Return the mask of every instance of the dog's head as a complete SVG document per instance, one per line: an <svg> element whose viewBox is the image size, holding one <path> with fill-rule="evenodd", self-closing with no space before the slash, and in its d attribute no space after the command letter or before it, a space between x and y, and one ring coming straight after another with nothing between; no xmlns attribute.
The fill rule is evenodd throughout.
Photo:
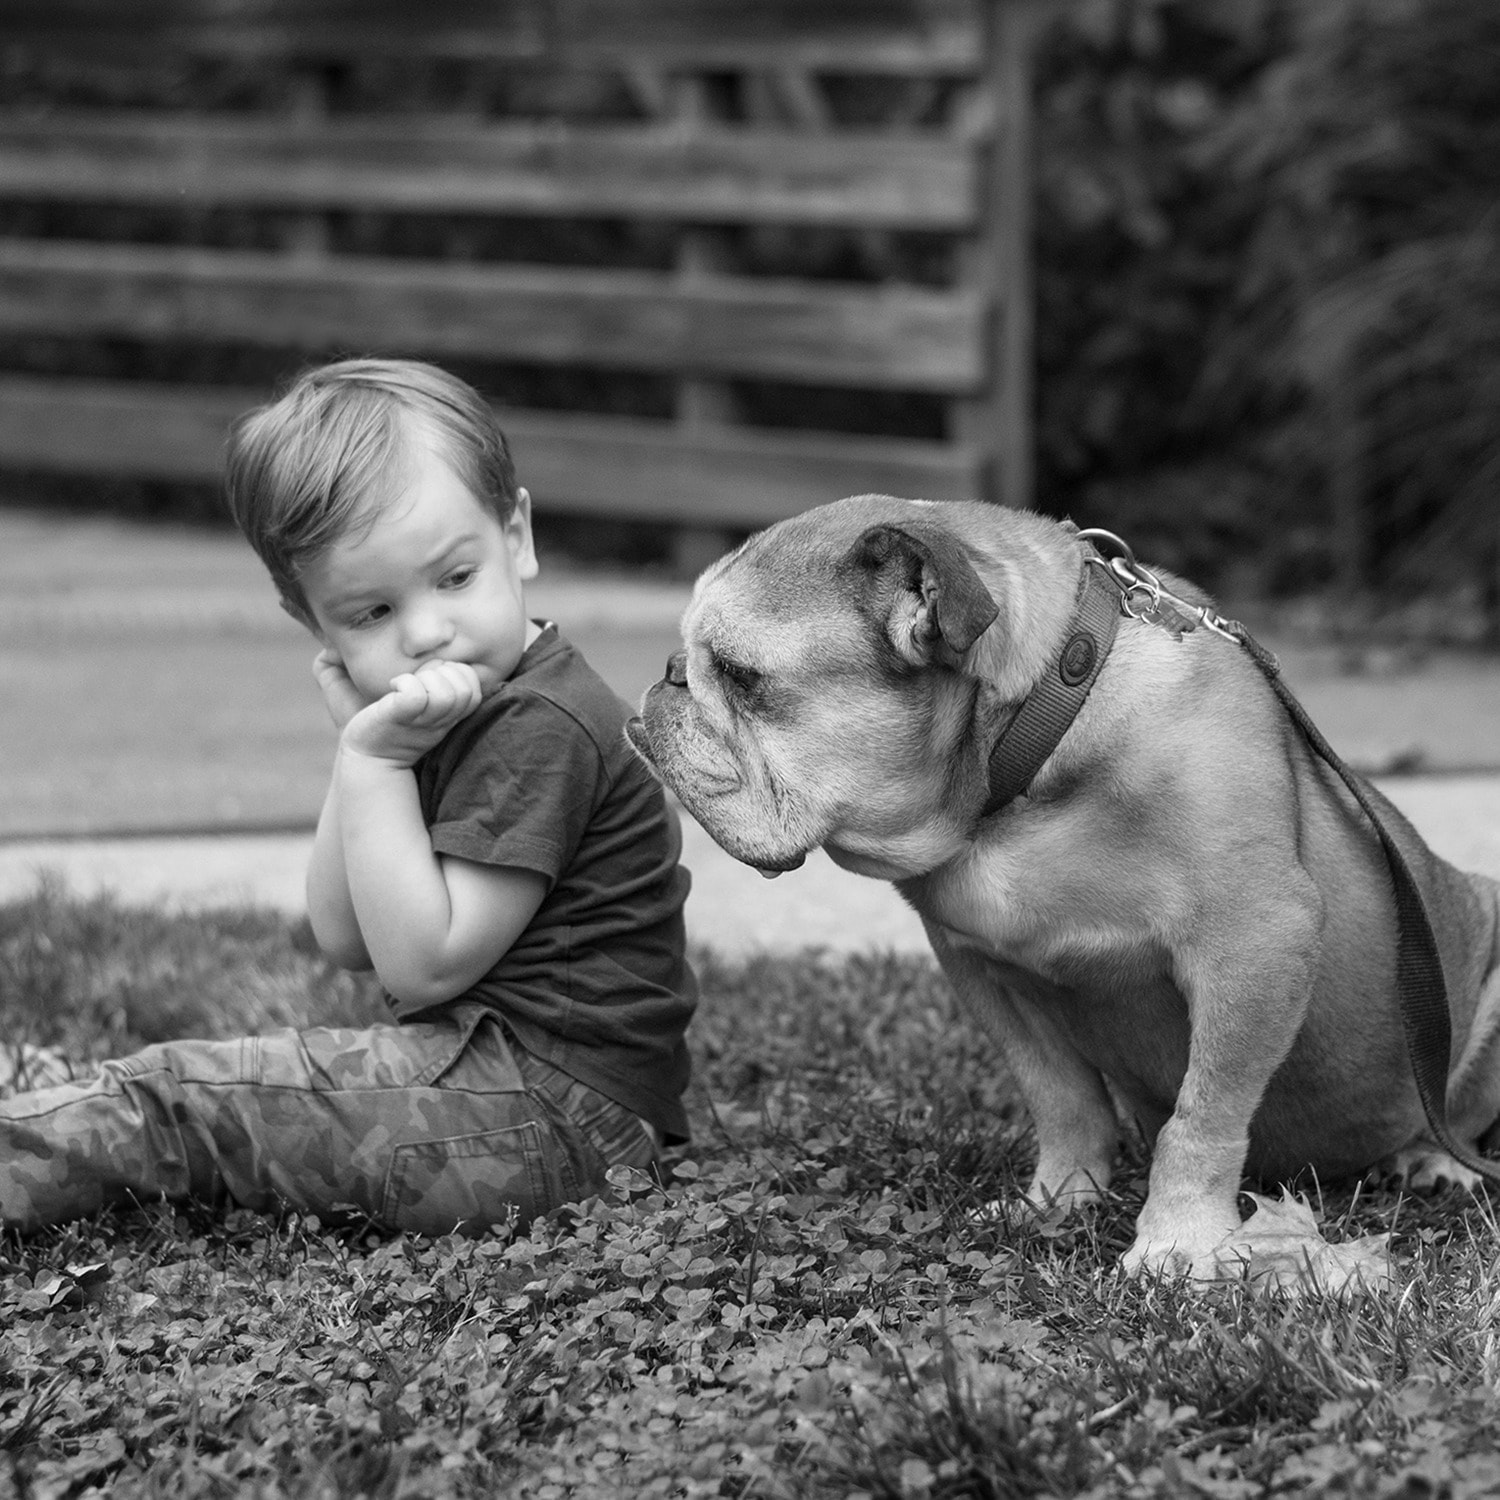
<svg viewBox="0 0 1500 1500"><path fill-rule="evenodd" d="M980 572L995 576L998 565L975 546L972 507L863 496L825 506L771 527L708 569L698 582L683 621L685 648L670 659L664 679L650 689L628 730L631 742L718 843L736 857L771 874L794 868L819 844L848 867L889 878L922 873L949 857L965 837L983 792L986 682L963 668L1000 611Z"/></svg>

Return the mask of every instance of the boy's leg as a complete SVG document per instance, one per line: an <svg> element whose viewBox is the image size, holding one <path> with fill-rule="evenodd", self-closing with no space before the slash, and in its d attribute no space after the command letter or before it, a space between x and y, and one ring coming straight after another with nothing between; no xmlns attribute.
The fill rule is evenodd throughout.
<svg viewBox="0 0 1500 1500"><path fill-rule="evenodd" d="M625 1109L590 1092L568 1112L534 1076L528 1088L499 1017L478 1006L460 1006L432 1021L350 1030L283 1031L225 1042L184 1041L160 1044L106 1065L95 1081L49 1088L0 1102L0 1220L23 1229L71 1219L118 1201L195 1198L265 1210L281 1204L322 1215L356 1213L393 1228L440 1233L529 1217L601 1190L611 1164L649 1165L656 1154L648 1133Z"/></svg>

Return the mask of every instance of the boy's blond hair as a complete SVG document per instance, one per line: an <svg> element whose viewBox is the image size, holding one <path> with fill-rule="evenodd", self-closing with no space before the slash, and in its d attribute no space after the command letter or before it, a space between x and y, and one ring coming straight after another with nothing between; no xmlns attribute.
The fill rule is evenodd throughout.
<svg viewBox="0 0 1500 1500"><path fill-rule="evenodd" d="M518 498L514 463L493 411L473 387L433 365L411 360L350 359L307 370L274 402L243 415L232 427L226 456L225 495L233 519L267 567L286 607L307 624L313 621L298 575L306 564L371 518L403 478L403 450L415 421L469 492L502 522L509 520Z"/></svg>

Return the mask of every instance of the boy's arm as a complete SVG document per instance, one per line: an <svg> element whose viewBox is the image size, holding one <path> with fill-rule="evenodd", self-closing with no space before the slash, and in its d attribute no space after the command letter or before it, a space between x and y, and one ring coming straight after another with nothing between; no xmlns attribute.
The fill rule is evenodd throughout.
<svg viewBox="0 0 1500 1500"><path fill-rule="evenodd" d="M488 971L523 932L544 898L547 883L540 874L515 867L484 865L434 853L421 810L413 764L479 703L480 689L473 669L452 663L435 663L412 676L397 678L393 691L352 718L343 733L331 791L351 909L375 971L391 996L404 1007L419 1008L454 998Z"/></svg>
<svg viewBox="0 0 1500 1500"><path fill-rule="evenodd" d="M306 879L306 889L309 920L320 950L341 968L366 972L373 966L350 898L344 864L336 773L331 779L320 813ZM340 736L350 720L366 706L336 653L325 648L313 662L313 674Z"/></svg>
<svg viewBox="0 0 1500 1500"><path fill-rule="evenodd" d="M396 763L346 749L341 751L338 775L345 861L351 899L376 972L387 991L403 1006L417 1008L454 998L488 971L524 931L545 895L546 883L540 874L514 867L485 865L434 853L420 807L414 773Z"/></svg>
<svg viewBox="0 0 1500 1500"><path fill-rule="evenodd" d="M306 879L308 913L312 929L321 951L340 967L355 971L367 971L373 966L350 895L344 862L337 776L330 783L319 819Z"/></svg>

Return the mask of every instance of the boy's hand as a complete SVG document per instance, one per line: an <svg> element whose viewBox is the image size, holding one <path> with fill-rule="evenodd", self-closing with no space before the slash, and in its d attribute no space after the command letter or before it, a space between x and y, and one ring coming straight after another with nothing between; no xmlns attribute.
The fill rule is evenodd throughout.
<svg viewBox="0 0 1500 1500"><path fill-rule="evenodd" d="M473 667L465 663L435 661L424 663L415 673L400 674L392 680L391 691L354 714L343 727L342 747L355 753L409 767L443 739L450 729L478 707L482 696L479 678Z"/></svg>
<svg viewBox="0 0 1500 1500"><path fill-rule="evenodd" d="M336 727L341 733L350 720L368 704L355 687L338 655L333 650L323 649L313 661L313 674L323 695L324 702Z"/></svg>

